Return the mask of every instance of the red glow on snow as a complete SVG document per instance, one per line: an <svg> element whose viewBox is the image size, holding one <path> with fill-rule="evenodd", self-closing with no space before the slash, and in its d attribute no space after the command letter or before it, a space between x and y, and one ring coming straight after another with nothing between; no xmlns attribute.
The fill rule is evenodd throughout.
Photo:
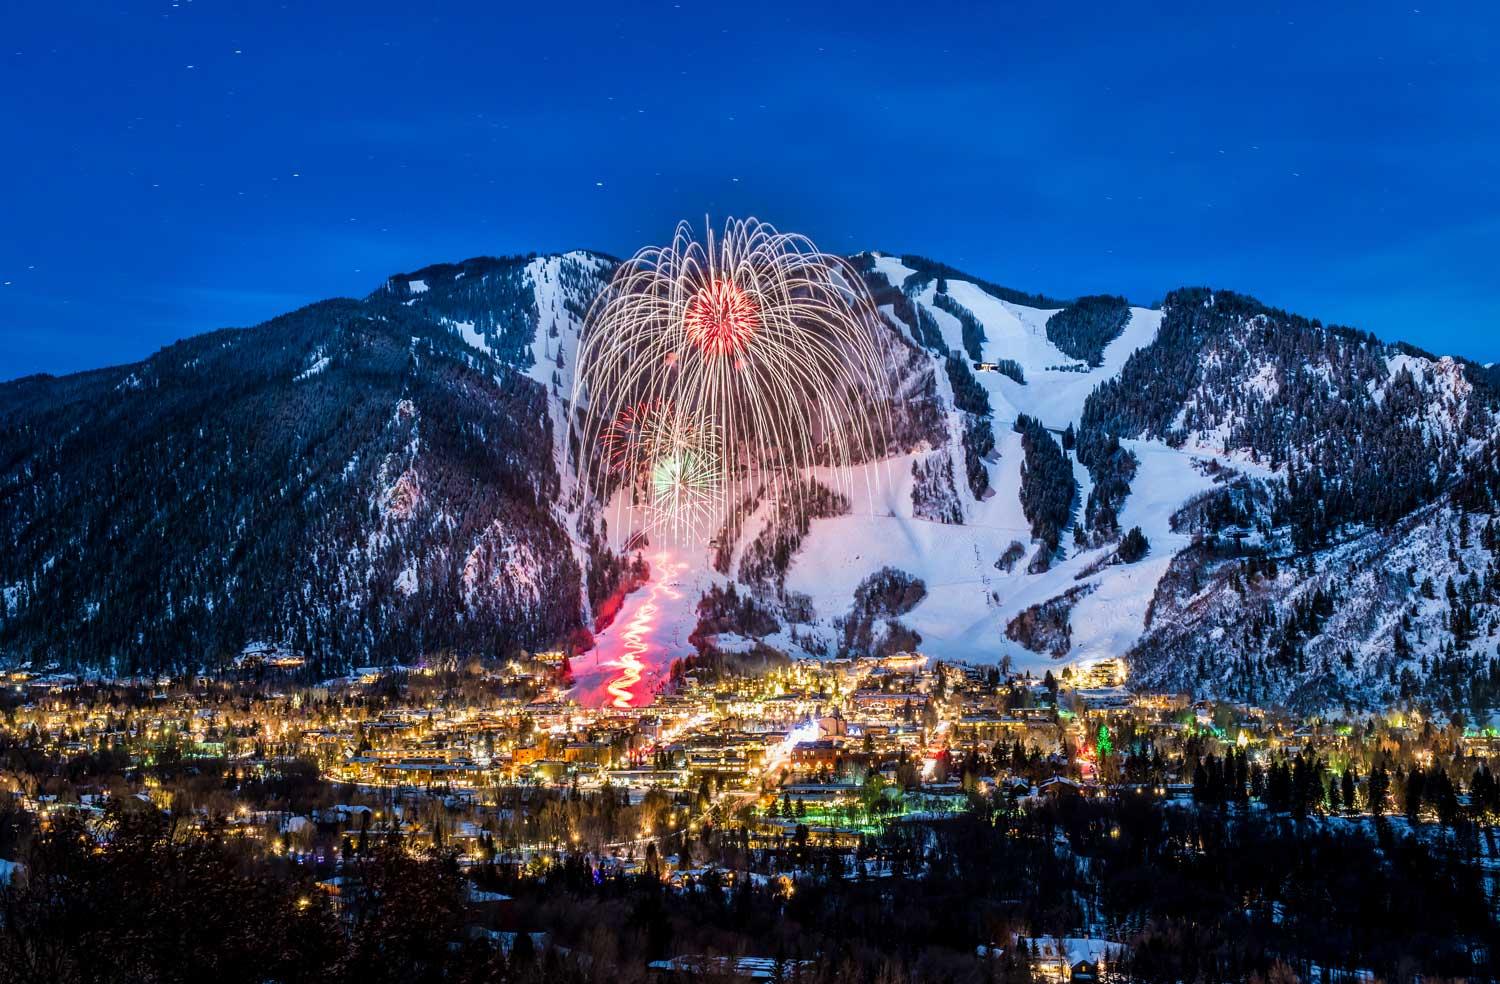
<svg viewBox="0 0 1500 984"><path fill-rule="evenodd" d="M652 578L648 592L634 606L628 600L624 610L628 612L616 632L607 632L600 638L596 657L599 667L615 672L601 683L585 683L580 690L580 701L593 706L604 705L620 708L638 707L650 703L654 693L647 678L648 672L660 673L662 666L651 667L653 650L652 635L658 629L663 599L681 599L681 594L669 582L688 565L672 562L668 554L663 552L652 559ZM611 659L606 656L616 649L619 654Z"/></svg>
<svg viewBox="0 0 1500 984"><path fill-rule="evenodd" d="M646 639L654 626L654 620L658 610L653 601L649 601L641 607L627 624L621 635L625 648L618 661L622 673L605 685L614 707L621 708L632 707L641 695L635 689L641 682L644 665L639 658L647 652Z"/></svg>
<svg viewBox="0 0 1500 984"><path fill-rule="evenodd" d="M684 327L689 341L711 356L732 354L743 350L754 337L758 326L758 312L754 301L739 287L730 280L715 279L697 291L688 303L684 316Z"/></svg>

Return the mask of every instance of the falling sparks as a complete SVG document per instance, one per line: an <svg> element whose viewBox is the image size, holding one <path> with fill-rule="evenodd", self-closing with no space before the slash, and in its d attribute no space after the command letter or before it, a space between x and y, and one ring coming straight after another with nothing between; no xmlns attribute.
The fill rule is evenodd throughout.
<svg viewBox="0 0 1500 984"><path fill-rule="evenodd" d="M682 448L661 457L653 464L651 474L651 509L663 525L677 524L688 530L699 528L712 507L719 480L716 463L708 449Z"/></svg>

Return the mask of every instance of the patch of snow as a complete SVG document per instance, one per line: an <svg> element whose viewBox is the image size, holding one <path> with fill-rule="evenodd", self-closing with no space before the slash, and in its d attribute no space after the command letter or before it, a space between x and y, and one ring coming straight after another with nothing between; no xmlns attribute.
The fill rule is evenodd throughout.
<svg viewBox="0 0 1500 984"><path fill-rule="evenodd" d="M886 277L893 287L900 289L906 281L915 271L902 263L899 258L882 254L874 254L874 268Z"/></svg>
<svg viewBox="0 0 1500 984"><path fill-rule="evenodd" d="M1135 565L1110 565L1080 582L1077 577L1114 547L1086 550L1061 559L1047 572L1030 576L1022 563L1006 574L993 565L1013 540L1031 543L1031 533L1018 499L1022 453L1020 436L1008 429L996 434L999 462L990 475L998 493L971 506L973 516L961 527L913 518L910 503L910 456L890 461L890 484L876 493L876 501L856 502L852 515L815 521L787 577L787 590L809 594L820 617L831 618L847 611L858 583L884 566L899 568L924 580L929 596L900 620L923 635L922 651L939 658L991 664L1008 655L1016 667L1040 672L1059 664L1049 657L1031 652L1005 638L1004 626L1024 609L1048 600L1083 582L1096 588L1078 603L1072 618L1073 645L1066 661L1085 661L1122 653L1142 635L1146 609L1173 555L1191 542L1188 536L1171 532L1169 519L1185 500L1213 485L1189 455L1156 442L1124 441L1141 463L1121 516L1122 527L1140 526L1151 543L1150 555Z"/></svg>
<svg viewBox="0 0 1500 984"><path fill-rule="evenodd" d="M1087 396L1101 383L1117 375L1134 352L1155 341L1163 316L1162 311L1134 307L1123 331L1106 347L1099 367L1080 371L1067 368L1081 364L1060 351L1046 336L1046 323L1056 310L1030 308L999 300L967 281L949 279L948 294L977 317L985 329L984 357L988 361L1013 360L1021 366L1026 383L1021 385L1002 373L976 373L976 377L989 395L997 430L1010 424L1023 412L1039 419L1049 428L1063 429L1070 423L1078 423ZM934 317L943 333L945 346L962 352L961 325L955 317L934 304L936 283L926 286L915 299Z"/></svg>
<svg viewBox="0 0 1500 984"><path fill-rule="evenodd" d="M324 372L332 360L320 350L310 364L300 373L294 377L294 382L299 382Z"/></svg>
<svg viewBox="0 0 1500 984"><path fill-rule="evenodd" d="M461 590L466 602L474 605L482 593L489 593L506 602L535 604L540 601L543 585L539 577L544 564L526 539L516 537L498 520L481 534L465 559L461 577Z"/></svg>
<svg viewBox="0 0 1500 984"><path fill-rule="evenodd" d="M476 329L474 323L470 321L456 321L449 319L443 319L443 323L454 330L464 342L473 348L486 354L490 354L490 348L488 340L483 334Z"/></svg>
<svg viewBox="0 0 1500 984"><path fill-rule="evenodd" d="M1274 364L1267 362L1261 364L1253 375L1246 379L1245 384L1246 388L1263 400L1269 400L1275 398L1280 391L1280 384Z"/></svg>
<svg viewBox="0 0 1500 984"><path fill-rule="evenodd" d="M414 564L409 562L407 566L401 570L395 579L393 586L395 591L407 598L417 592L417 576Z"/></svg>

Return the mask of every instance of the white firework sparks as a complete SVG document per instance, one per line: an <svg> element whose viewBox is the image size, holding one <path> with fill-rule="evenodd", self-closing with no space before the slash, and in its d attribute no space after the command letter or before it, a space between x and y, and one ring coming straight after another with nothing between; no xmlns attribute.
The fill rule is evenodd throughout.
<svg viewBox="0 0 1500 984"><path fill-rule="evenodd" d="M711 515L722 480L713 457L705 449L683 448L660 458L653 464L650 474L650 508L657 525L668 529L675 535L682 536L699 529Z"/></svg>
<svg viewBox="0 0 1500 984"><path fill-rule="evenodd" d="M809 240L752 219L727 221L721 238L709 230L701 241L686 222L679 225L670 246L645 248L623 264L588 313L575 366L575 423L579 440L579 472L607 493L612 475L625 477L633 492L647 492L652 528L670 527L680 540L723 518L748 488L778 489L795 498L806 484L795 480L816 467L822 479L844 493L857 481L874 482L868 465L883 452L889 433L887 400L891 390L886 336L861 278L843 259L819 252ZM658 495L657 474L662 471L693 480L668 482L672 495Z"/></svg>

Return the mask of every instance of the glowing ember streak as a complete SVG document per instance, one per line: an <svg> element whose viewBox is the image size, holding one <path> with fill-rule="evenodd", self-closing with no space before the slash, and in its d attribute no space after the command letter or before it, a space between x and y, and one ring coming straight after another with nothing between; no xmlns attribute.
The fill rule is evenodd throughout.
<svg viewBox="0 0 1500 984"><path fill-rule="evenodd" d="M645 695L635 689L642 681L646 667L642 659L648 651L647 639L656 626L655 620L660 610L658 600L663 594L674 599L680 598L681 594L666 583L666 578L681 570L685 565L670 565L667 554L661 554L654 561L661 573L660 578L652 586L647 599L625 625L620 635L624 645L624 652L614 664L623 671L605 685L613 707L620 708L632 707Z"/></svg>
<svg viewBox="0 0 1500 984"><path fill-rule="evenodd" d="M714 280L698 290L688 302L683 321L688 340L711 356L724 355L740 351L750 344L757 330L758 320L755 304L740 287L728 280L720 278Z"/></svg>
<svg viewBox="0 0 1500 984"><path fill-rule="evenodd" d="M639 609L622 633L622 638L625 642L625 651L618 662L623 672L605 686L615 708L631 707L639 697L634 689L642 680L644 665L639 658L647 652L646 637L653 627L653 622L658 610L654 603L648 602Z"/></svg>

